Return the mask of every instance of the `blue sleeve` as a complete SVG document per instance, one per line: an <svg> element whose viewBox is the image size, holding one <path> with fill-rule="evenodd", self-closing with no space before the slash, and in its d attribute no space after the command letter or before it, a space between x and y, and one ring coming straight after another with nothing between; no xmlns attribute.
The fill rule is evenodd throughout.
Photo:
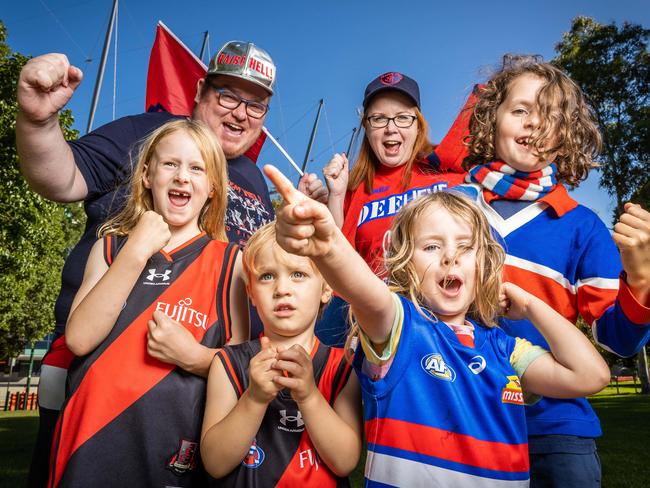
<svg viewBox="0 0 650 488"><path fill-rule="evenodd" d="M590 326L595 340L601 347L622 357L635 355L650 337L650 309L637 301L630 291L624 280L620 278L622 267L618 251L605 225L594 216L595 221L590 229L586 229L584 247L576 270L578 279L576 283L579 313Z"/></svg>

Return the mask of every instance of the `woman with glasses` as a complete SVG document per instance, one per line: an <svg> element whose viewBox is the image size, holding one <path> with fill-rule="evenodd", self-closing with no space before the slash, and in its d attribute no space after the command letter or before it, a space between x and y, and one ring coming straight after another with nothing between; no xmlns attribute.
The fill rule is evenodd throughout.
<svg viewBox="0 0 650 488"><path fill-rule="evenodd" d="M383 257L384 241L394 216L404 204L422 194L442 190L462 183L464 175L457 173L444 173L439 171L436 157L428 135L428 125L420 110L420 94L417 82L404 74L396 72L388 72L377 77L366 87L363 102L363 125L365 133L358 158L349 172L346 154L336 154L323 171L330 194L328 206L336 221L351 244L379 277L384 275ZM317 326L317 332L324 343L341 345L344 341L346 328L342 321L341 300L331 302L324 317Z"/></svg>

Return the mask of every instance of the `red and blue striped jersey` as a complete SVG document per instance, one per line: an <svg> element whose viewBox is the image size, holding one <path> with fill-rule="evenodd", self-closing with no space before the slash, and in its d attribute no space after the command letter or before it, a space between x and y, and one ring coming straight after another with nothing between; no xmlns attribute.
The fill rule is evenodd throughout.
<svg viewBox="0 0 650 488"><path fill-rule="evenodd" d="M400 296L404 311L403 324L400 340L388 373L381 379L373 381L361 371L364 357L362 349L358 347L354 363L362 388L368 454L365 469L366 487L404 486L423 487L442 486L528 487L529 466L523 394L518 378L509 360L517 341L498 328L489 328L475 323L475 348L464 346L447 325L424 318L409 300Z"/></svg>

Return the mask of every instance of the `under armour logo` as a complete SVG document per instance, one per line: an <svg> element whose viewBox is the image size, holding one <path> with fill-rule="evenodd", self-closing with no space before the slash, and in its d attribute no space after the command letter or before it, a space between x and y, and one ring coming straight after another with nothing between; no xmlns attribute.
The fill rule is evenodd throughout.
<svg viewBox="0 0 650 488"><path fill-rule="evenodd" d="M162 281L167 281L170 279L169 276L171 274L171 270L170 269L166 270L162 273L156 273L156 269L154 268L152 269L148 269L149 275L147 276L147 280L152 281L156 278L160 279Z"/></svg>
<svg viewBox="0 0 650 488"><path fill-rule="evenodd" d="M295 416L291 416L287 415L287 410L280 410L279 412L281 416L280 423L285 426L287 425L287 422L295 422L297 427L301 427L304 425L304 421L302 420L302 416L300 410L296 411L297 414Z"/></svg>

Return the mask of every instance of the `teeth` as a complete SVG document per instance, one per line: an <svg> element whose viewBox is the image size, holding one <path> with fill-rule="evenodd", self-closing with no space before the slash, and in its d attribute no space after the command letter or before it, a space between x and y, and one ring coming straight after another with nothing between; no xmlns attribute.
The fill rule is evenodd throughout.
<svg viewBox="0 0 650 488"><path fill-rule="evenodd" d="M243 128L239 126L230 123L226 123L223 125L225 125L232 130L237 131L243 131Z"/></svg>

